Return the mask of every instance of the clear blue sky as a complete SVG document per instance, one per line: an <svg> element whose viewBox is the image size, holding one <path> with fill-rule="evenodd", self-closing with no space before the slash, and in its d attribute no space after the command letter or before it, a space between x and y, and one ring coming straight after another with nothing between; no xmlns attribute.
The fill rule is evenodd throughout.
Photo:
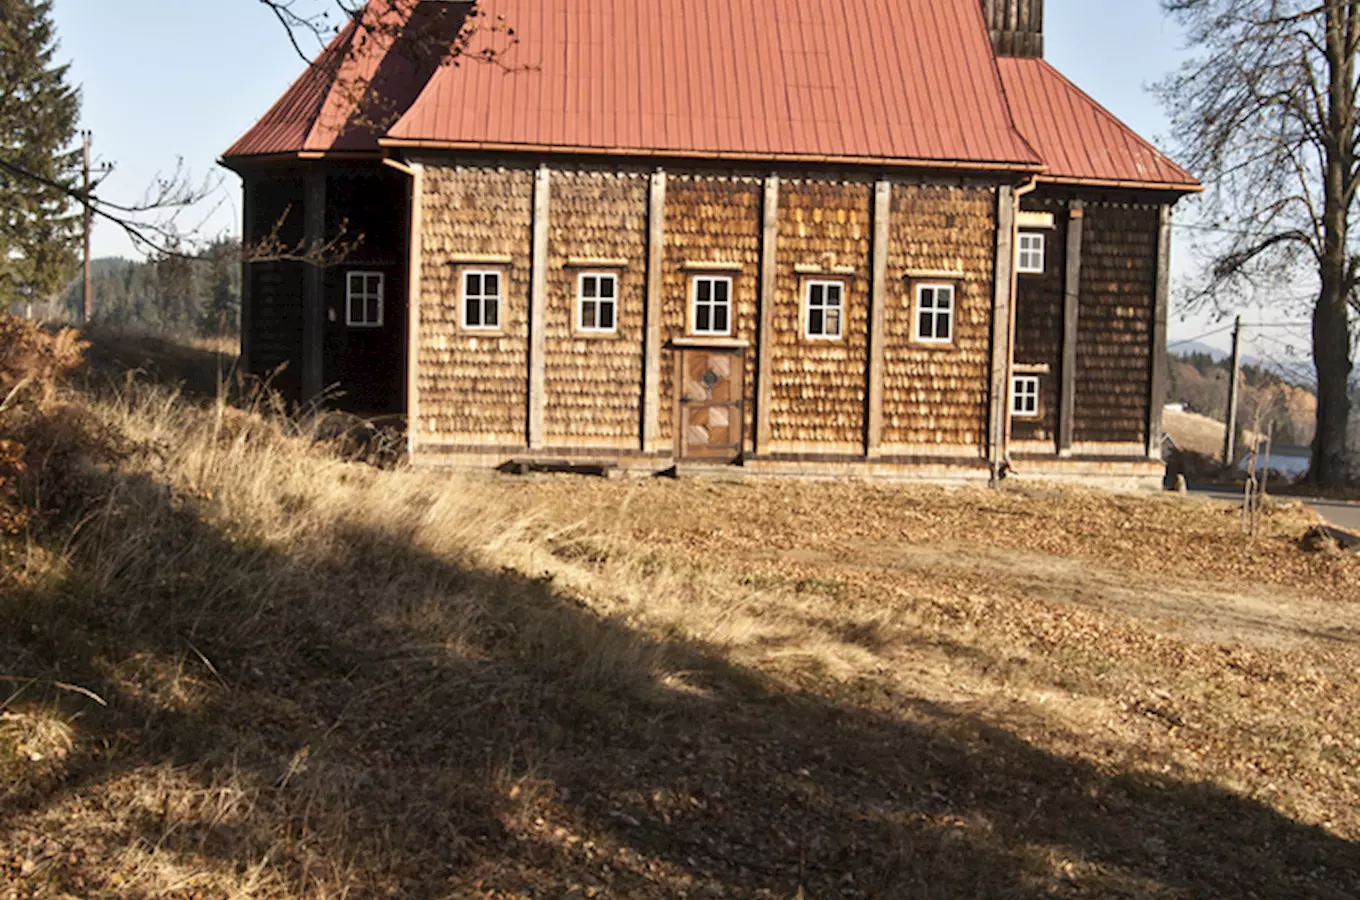
<svg viewBox="0 0 1360 900"><path fill-rule="evenodd" d="M218 154L253 124L303 68L277 22L257 0L54 0L62 57L72 62L72 79L83 87L83 123L95 133L96 156L118 166L104 191L112 200L138 199L158 173L173 170L179 157L197 177L211 176L222 182L210 206L181 220L186 227L204 222L209 233L238 232L239 194L237 178L214 164ZM1183 57L1183 36L1162 14L1157 0L1046 0L1046 57L1080 86L1142 134L1165 146L1166 117L1146 87L1171 71ZM130 255L128 239L106 224L96 231L95 248L97 255ZM1172 320L1172 337L1189 337L1206 329L1202 317L1183 323ZM1184 275L1192 261L1181 229L1175 250L1177 276ZM317 10L334 4L312 0Z"/></svg>

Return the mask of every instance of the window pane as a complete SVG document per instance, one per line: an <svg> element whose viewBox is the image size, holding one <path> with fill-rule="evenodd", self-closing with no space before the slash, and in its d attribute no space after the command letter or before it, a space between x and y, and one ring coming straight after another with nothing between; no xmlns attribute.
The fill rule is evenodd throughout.
<svg viewBox="0 0 1360 900"><path fill-rule="evenodd" d="M721 279L714 282L714 298L716 302L725 304L729 302L730 286L730 281L726 279Z"/></svg>
<svg viewBox="0 0 1360 900"><path fill-rule="evenodd" d="M710 303L712 296L712 282L708 279L698 279L696 282L696 302L701 305Z"/></svg>
<svg viewBox="0 0 1360 900"><path fill-rule="evenodd" d="M951 310L953 305L954 293L953 288L943 288L938 291L936 303L937 308L943 310Z"/></svg>
<svg viewBox="0 0 1360 900"><path fill-rule="evenodd" d="M727 332L729 327L728 322L728 309L726 305L716 305L714 308L714 331L721 333Z"/></svg>
<svg viewBox="0 0 1360 900"><path fill-rule="evenodd" d="M370 295L377 296L381 295L382 275L375 275L368 276L367 281L366 290Z"/></svg>
<svg viewBox="0 0 1360 900"><path fill-rule="evenodd" d="M381 299L375 296L369 299L369 306L367 323L377 325L381 320Z"/></svg>
<svg viewBox="0 0 1360 900"><path fill-rule="evenodd" d="M934 337L933 329L934 327L934 316L932 312L923 310L920 314L918 327L920 337L929 339Z"/></svg>
<svg viewBox="0 0 1360 900"><path fill-rule="evenodd" d="M809 287L809 306L820 306L824 304L825 288L822 284L811 284Z"/></svg>
<svg viewBox="0 0 1360 900"><path fill-rule="evenodd" d="M586 328L592 328L596 327L596 303L592 300L586 300L582 302L581 315L581 327Z"/></svg>
<svg viewBox="0 0 1360 900"><path fill-rule="evenodd" d="M581 281L581 286L582 296L586 298L592 298L596 297L598 293L597 288L597 279L592 276L584 276Z"/></svg>
<svg viewBox="0 0 1360 900"><path fill-rule="evenodd" d="M480 295L482 292L482 275L475 273L468 273L465 277L465 294L469 296Z"/></svg>
<svg viewBox="0 0 1360 900"><path fill-rule="evenodd" d="M704 332L712 330L710 313L712 306L702 303L695 308L695 330Z"/></svg>
<svg viewBox="0 0 1360 900"><path fill-rule="evenodd" d="M605 298L611 298L615 296L615 279L612 277L604 277L600 279L599 288L599 296Z"/></svg>
<svg viewBox="0 0 1360 900"><path fill-rule="evenodd" d="M499 327L499 302L497 297L488 297L485 301L485 312L483 324L487 327Z"/></svg>
<svg viewBox="0 0 1360 900"><path fill-rule="evenodd" d="M827 311L826 316L826 334L830 336L840 336L841 332L841 312L837 309L832 309Z"/></svg>
<svg viewBox="0 0 1360 900"><path fill-rule="evenodd" d="M484 277L484 292L489 295L499 295L501 290L500 285L500 275L496 273L487 273Z"/></svg>
<svg viewBox="0 0 1360 900"><path fill-rule="evenodd" d="M614 319L615 307L612 302L605 302L600 305L599 317L600 321L600 327L607 330L612 330L614 327Z"/></svg>
<svg viewBox="0 0 1360 900"><path fill-rule="evenodd" d="M809 318L808 331L810 335L817 336L821 336L825 334L824 325L823 310L819 308L813 308L809 310Z"/></svg>
<svg viewBox="0 0 1360 900"><path fill-rule="evenodd" d="M479 300L474 298L469 298L465 303L465 321L464 323L466 327L477 327L481 325L481 305Z"/></svg>

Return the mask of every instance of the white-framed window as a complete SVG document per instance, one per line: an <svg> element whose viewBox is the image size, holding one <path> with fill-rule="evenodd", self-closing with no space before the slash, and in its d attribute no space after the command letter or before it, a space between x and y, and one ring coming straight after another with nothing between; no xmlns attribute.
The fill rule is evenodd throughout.
<svg viewBox="0 0 1360 900"><path fill-rule="evenodd" d="M1045 267L1045 235L1040 233L1022 232L1018 235L1018 253L1017 272L1024 274L1043 274Z"/></svg>
<svg viewBox="0 0 1360 900"><path fill-rule="evenodd" d="M501 311L504 275L500 270L465 269L462 273L462 326L468 330L499 330L501 326Z"/></svg>
<svg viewBox="0 0 1360 900"><path fill-rule="evenodd" d="M843 281L808 280L805 289L805 333L807 337L818 339L839 339L843 336L844 304L845 285Z"/></svg>
<svg viewBox="0 0 1360 900"><path fill-rule="evenodd" d="M916 287L916 300L915 337L917 341L931 343L949 343L953 341L954 326L955 290L954 285L934 284L921 284Z"/></svg>
<svg viewBox="0 0 1360 900"><path fill-rule="evenodd" d="M618 276L612 273L583 272L578 275L577 306L577 330L584 332L612 333L617 330L618 293Z"/></svg>
<svg viewBox="0 0 1360 900"><path fill-rule="evenodd" d="M732 280L730 276L716 276L703 275L692 277L691 333L703 335L730 335L732 328Z"/></svg>
<svg viewBox="0 0 1360 900"><path fill-rule="evenodd" d="M1026 418L1032 418L1039 416L1039 402L1040 380L1037 376L1023 375L1013 376L1012 385L1012 413L1015 417Z"/></svg>
<svg viewBox="0 0 1360 900"><path fill-rule="evenodd" d="M380 272L362 271L348 271L346 275L346 324L351 327L379 327L383 326L385 274Z"/></svg>

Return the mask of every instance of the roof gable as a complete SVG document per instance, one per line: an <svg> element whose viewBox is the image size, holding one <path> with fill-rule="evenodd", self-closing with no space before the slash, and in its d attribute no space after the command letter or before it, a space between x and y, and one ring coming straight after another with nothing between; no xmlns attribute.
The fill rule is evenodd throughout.
<svg viewBox="0 0 1360 900"><path fill-rule="evenodd" d="M510 45L505 34L486 27L471 36L463 59L440 70L382 143L466 147L527 148L642 155L863 160L1034 169L1038 158L1012 125L978 0L845 0L836 4L805 0L486 0L479 5L483 22L502 22L514 29L520 43ZM494 64L477 60L486 48L499 52Z"/></svg>

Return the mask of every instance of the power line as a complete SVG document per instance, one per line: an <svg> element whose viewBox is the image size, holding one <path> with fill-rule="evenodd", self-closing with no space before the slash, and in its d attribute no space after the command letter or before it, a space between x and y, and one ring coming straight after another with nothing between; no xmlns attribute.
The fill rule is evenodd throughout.
<svg viewBox="0 0 1360 900"><path fill-rule="evenodd" d="M1167 345L1168 349L1185 344L1191 343L1226 332L1232 329L1235 325L1227 325L1195 336L1170 343Z"/></svg>

